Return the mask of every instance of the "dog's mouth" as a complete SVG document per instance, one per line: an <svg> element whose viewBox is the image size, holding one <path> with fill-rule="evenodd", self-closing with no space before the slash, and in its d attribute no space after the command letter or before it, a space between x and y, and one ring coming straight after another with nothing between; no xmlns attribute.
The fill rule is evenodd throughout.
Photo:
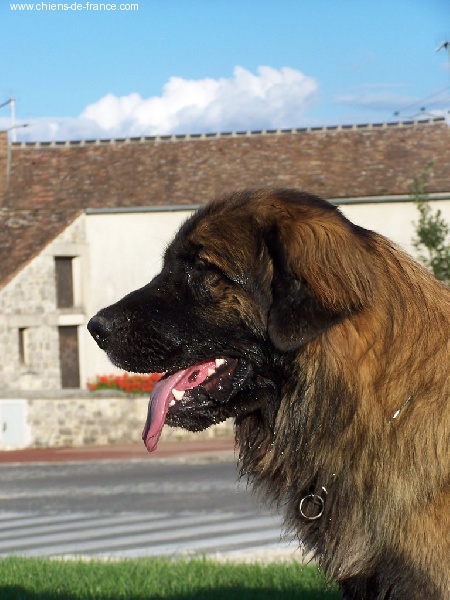
<svg viewBox="0 0 450 600"><path fill-rule="evenodd" d="M197 363L187 368L166 375L156 383L151 395L149 403L147 420L141 437L150 453L156 449L160 435L166 419L172 424L183 424L183 419L191 417L198 417L199 413L206 414L209 421L205 427L215 421L214 413L240 391L251 374L251 367L247 362L234 358L219 358Z"/></svg>

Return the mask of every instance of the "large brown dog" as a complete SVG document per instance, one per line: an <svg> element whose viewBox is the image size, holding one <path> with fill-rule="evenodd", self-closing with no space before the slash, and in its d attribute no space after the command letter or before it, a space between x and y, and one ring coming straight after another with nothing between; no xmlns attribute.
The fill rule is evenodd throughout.
<svg viewBox="0 0 450 600"><path fill-rule="evenodd" d="M221 198L201 209L184 224L166 252L162 271L151 283L100 312L88 323L92 335L116 365L135 372L168 372L153 391L144 437L148 450L155 448L164 422L196 431L234 416L242 471L271 500L287 507L286 525L294 529L307 549L314 551L326 573L341 584L345 599L449 600L450 594L450 340L450 291L382 236L353 225L332 205L310 194L290 190L245 191Z"/></svg>

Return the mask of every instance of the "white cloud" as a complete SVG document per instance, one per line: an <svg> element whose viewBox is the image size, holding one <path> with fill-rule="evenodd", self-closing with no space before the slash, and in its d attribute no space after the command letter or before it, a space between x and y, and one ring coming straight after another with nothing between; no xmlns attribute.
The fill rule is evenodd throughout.
<svg viewBox="0 0 450 600"><path fill-rule="evenodd" d="M161 95L145 98L136 93L120 97L109 94L85 108L78 118L53 119L49 118L33 120L30 128L16 131L18 139L49 140L79 139L167 134L177 134L294 127L301 125L301 116L316 102L318 89L316 80L295 69L284 67L278 70L267 66L258 67L256 75L238 65L230 78L190 80L172 76L164 86Z"/></svg>

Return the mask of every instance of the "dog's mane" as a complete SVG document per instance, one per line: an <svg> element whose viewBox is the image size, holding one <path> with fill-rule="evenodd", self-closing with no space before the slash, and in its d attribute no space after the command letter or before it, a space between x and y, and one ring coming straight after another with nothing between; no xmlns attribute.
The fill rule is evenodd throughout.
<svg viewBox="0 0 450 600"><path fill-rule="evenodd" d="M448 369L450 305L450 291L408 256L383 237L368 231L365 250L370 253L372 297L360 309L326 331L297 351L288 353L283 359L284 368L296 374L283 390L275 428L260 413L249 415L236 423L236 439L240 452L241 472L249 476L255 486L268 499L287 508L287 528L297 530L302 543L316 554L326 572L338 581L368 573L377 561L386 561L386 548L412 556L403 526L418 506L427 504L432 490L450 488L448 466L438 459L448 455L449 440L446 425L450 420ZM320 519L308 521L299 517L299 502L309 493L318 493L325 487L325 512ZM417 523L422 536L435 525L430 514L426 525ZM331 214L344 227L348 222L337 210ZM336 247L336 254L352 253L353 247ZM434 369L426 368L429 356L433 357ZM327 235L321 227L313 235ZM352 233L355 237L363 235L359 228Z"/></svg>

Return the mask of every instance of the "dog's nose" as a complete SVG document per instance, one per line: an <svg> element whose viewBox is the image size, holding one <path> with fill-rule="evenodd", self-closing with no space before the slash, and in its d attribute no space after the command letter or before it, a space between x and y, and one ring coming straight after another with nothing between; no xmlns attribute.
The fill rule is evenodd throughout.
<svg viewBox="0 0 450 600"><path fill-rule="evenodd" d="M104 349L107 340L112 330L112 322L107 318L101 314L97 314L89 320L87 327L89 331L101 349Z"/></svg>

